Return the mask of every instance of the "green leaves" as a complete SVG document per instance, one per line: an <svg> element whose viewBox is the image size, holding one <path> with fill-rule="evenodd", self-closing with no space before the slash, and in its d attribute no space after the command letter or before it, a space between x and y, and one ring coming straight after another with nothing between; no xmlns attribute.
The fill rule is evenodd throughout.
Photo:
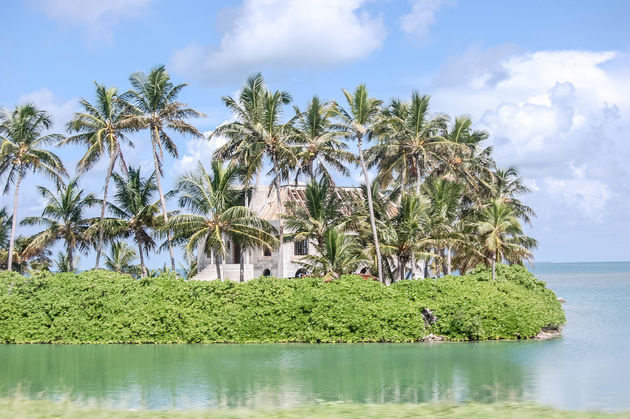
<svg viewBox="0 0 630 419"><path fill-rule="evenodd" d="M261 278L246 283L186 281L171 273L136 281L128 275L99 270L77 274L69 273L57 274L43 273L29 279L10 271L0 273L0 343L178 343L251 342L407 342L418 341L431 332L455 340L484 339L513 339L533 337L543 326L564 324L564 314L553 292L524 268L499 265L497 281L487 281L489 273L482 269L462 277L448 276L437 280L401 281L389 287L355 276L344 276L327 284L318 278L289 279ZM420 312L427 307L438 317L435 325L427 326ZM6 292L13 281L14 285L10 295Z"/></svg>

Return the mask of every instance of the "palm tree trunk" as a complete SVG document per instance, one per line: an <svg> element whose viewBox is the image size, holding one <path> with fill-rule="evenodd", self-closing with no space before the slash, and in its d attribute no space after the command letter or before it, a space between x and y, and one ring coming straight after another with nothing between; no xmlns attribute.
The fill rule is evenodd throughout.
<svg viewBox="0 0 630 419"><path fill-rule="evenodd" d="M429 268L429 259L426 259L424 263L424 275L423 273L425 280L427 277L428 279L430 275Z"/></svg>
<svg viewBox="0 0 630 419"><path fill-rule="evenodd" d="M381 283L384 283L384 281L381 263L381 255L376 226L372 198L371 185L368 174L362 151L362 141L359 137L357 142L358 148L358 152L363 174L367 189L368 206L371 225L377 261L377 266L378 278Z"/></svg>
<svg viewBox="0 0 630 419"><path fill-rule="evenodd" d="M22 178L22 168L20 164L16 181L14 195L14 205L12 219L12 225L10 239L8 259L7 266L7 270L10 271L12 270L13 255L14 249L14 243L17 221L18 200L19 194L19 189Z"/></svg>
<svg viewBox="0 0 630 419"><path fill-rule="evenodd" d="M152 134L152 143L154 163L156 174L156 180L158 188L162 210L164 223L166 224L168 222L168 218L166 204L164 194L162 188L161 181L162 171L159 162L156 147L156 142L157 144L159 133L158 135L157 127L153 127ZM167 233L167 239L170 257L171 264L171 268L173 271L176 269L170 230Z"/></svg>
<svg viewBox="0 0 630 419"><path fill-rule="evenodd" d="M141 277L145 277L147 274L147 270L145 264L143 251L141 242L139 241L138 240L138 245L139 255L141 267Z"/></svg>
<svg viewBox="0 0 630 419"><path fill-rule="evenodd" d="M492 280L495 281L496 277L496 257L497 256L493 256L492 261ZM496 255L496 253L494 254Z"/></svg>
<svg viewBox="0 0 630 419"><path fill-rule="evenodd" d="M421 183L420 169L419 166L417 156L414 157L416 168L416 172L417 177L416 182L416 195L418 196L420 195Z"/></svg>
<svg viewBox="0 0 630 419"><path fill-rule="evenodd" d="M74 245L70 243L69 243L67 247L68 257L68 264L69 270L70 272L74 272Z"/></svg>
<svg viewBox="0 0 630 419"><path fill-rule="evenodd" d="M244 282L244 275L245 271L244 264L244 253L243 249L240 249L240 269L239 282Z"/></svg>
<svg viewBox="0 0 630 419"><path fill-rule="evenodd" d="M415 279L416 275L416 266L415 255L416 254L412 253L411 258L411 278L412 280Z"/></svg>
<svg viewBox="0 0 630 419"><path fill-rule="evenodd" d="M273 159L274 167L274 186L276 194L278 209L279 226L278 230L279 234L279 248L278 252L277 275L278 278L284 278L284 261L283 257L284 221L282 218L283 206L282 207L280 187L278 183L277 163L275 158Z"/></svg>
<svg viewBox="0 0 630 419"><path fill-rule="evenodd" d="M451 275L452 271L452 257L451 248L447 246L446 249L446 262L447 270L446 274L449 275Z"/></svg>
<svg viewBox="0 0 630 419"><path fill-rule="evenodd" d="M403 259L399 259L400 279L401 281L405 279L405 268L406 263Z"/></svg>
<svg viewBox="0 0 630 419"><path fill-rule="evenodd" d="M222 259L221 255L217 254L215 254L215 262L217 277L217 279L223 282L223 274L221 265L222 263Z"/></svg>
<svg viewBox="0 0 630 419"><path fill-rule="evenodd" d="M100 259L102 250L103 238L104 233L102 227L105 216L107 202L109 181L112 175L116 159L116 155L110 155L110 161L105 181L104 189L103 200L101 211L98 241L96 245L96 252L95 269L99 268Z"/></svg>

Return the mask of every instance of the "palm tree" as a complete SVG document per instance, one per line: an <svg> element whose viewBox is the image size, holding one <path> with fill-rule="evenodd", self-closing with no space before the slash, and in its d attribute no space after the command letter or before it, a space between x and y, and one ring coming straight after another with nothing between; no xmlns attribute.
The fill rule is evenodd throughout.
<svg viewBox="0 0 630 419"><path fill-rule="evenodd" d="M337 228L330 228L325 232L323 245L317 247L317 254L309 254L302 257L297 263L304 267L307 271L315 275L321 276L328 280L347 274L353 273L368 260L357 240L356 236L342 232Z"/></svg>
<svg viewBox="0 0 630 419"><path fill-rule="evenodd" d="M179 205L190 210L193 214L179 214L172 217L164 228L173 231L173 240L179 243L185 243L186 252L192 253L196 250L207 254L214 253L218 279L223 280L221 265L226 252L226 236L238 237L241 241L247 239L253 245L270 248L277 244L272 225L259 217L245 206L239 205L243 191L233 187L239 176L238 169L233 166L224 167L221 161L214 161L209 174L201 164L196 170L188 173L178 179L176 189L179 193Z"/></svg>
<svg viewBox="0 0 630 419"><path fill-rule="evenodd" d="M531 226L531 218L537 216L532 208L522 203L517 196L531 192L529 188L523 184L517 168L514 166L510 166L504 169L497 169L493 174L493 181L489 193L491 199L499 199L511 208L514 212L516 216Z"/></svg>
<svg viewBox="0 0 630 419"><path fill-rule="evenodd" d="M73 272L74 270L71 266L70 261L68 255L63 253L64 252L58 252L57 257L56 261L55 259L55 264L57 272Z"/></svg>
<svg viewBox="0 0 630 419"><path fill-rule="evenodd" d="M157 229L163 225L158 216L159 212L159 201L155 201L155 195L158 189L156 183L156 173L154 172L147 178L142 177L140 169L128 168L128 175L124 177L116 173L112 174L116 191L114 195L114 203L108 203L108 211L114 215L92 225L88 231L88 235L96 235L102 229L107 239L126 238L131 237L138 248L138 255L140 259L141 275L146 276L147 270L144 258L156 245L152 230Z"/></svg>
<svg viewBox="0 0 630 419"><path fill-rule="evenodd" d="M371 185L364 157L363 147L363 140L368 141L372 135L372 127L377 119L381 109L382 101L373 98L369 98L366 86L362 84L357 87L353 94L343 89L343 92L347 102L348 110L335 103L334 106L334 113L340 122L337 126L341 135L347 138L354 138L357 143L358 155L364 178L365 184L369 192L371 189ZM371 194L367 194L369 214L377 262L378 278L380 282L384 282L380 249Z"/></svg>
<svg viewBox="0 0 630 419"><path fill-rule="evenodd" d="M431 240L428 234L429 216L430 206L427 200L415 194L403 194L399 205L397 205L395 215L389 219L385 226L385 234L384 247L391 251L396 259L400 281L405 279L406 267L414 258L414 256L426 256L425 248Z"/></svg>
<svg viewBox="0 0 630 419"><path fill-rule="evenodd" d="M24 218L20 224L28 226L41 225L46 229L34 235L29 246L36 249L49 247L59 240L64 240L66 248L69 268L72 272L76 267L74 256L75 250L84 251L88 249L92 243L85 233L88 227L92 224L92 220L85 217L85 211L99 203L93 194L85 194L84 190L79 188L76 177L66 185L60 184L57 188L56 193L42 186L38 187L40 194L47 202L42 212L41 216Z"/></svg>
<svg viewBox="0 0 630 419"><path fill-rule="evenodd" d="M344 204L327 177L323 176L319 181L313 180L308 184L304 191L305 201L303 206L293 202L288 202L286 206L288 212L284 217L287 226L291 232L285 237L294 241L307 240L315 242L318 247L324 246L325 232L332 227L340 226L344 221L344 216L342 209Z"/></svg>
<svg viewBox="0 0 630 419"><path fill-rule="evenodd" d="M4 193L8 192L11 184L15 182L14 197L14 204L8 256L7 271L12 269L14 241L17 222L19 192L22 179L30 172L43 174L61 183L61 177L67 174L62 162L56 154L42 147L59 141L64 138L59 134L43 134L45 130L51 129L52 120L48 113L39 109L34 104L28 104L16 107L12 112L4 111L0 112L0 174L6 174L7 179Z"/></svg>
<svg viewBox="0 0 630 419"><path fill-rule="evenodd" d="M332 125L331 119L332 111L330 105L321 102L318 97L314 96L309 103L305 111L301 112L298 107L294 107L298 117L297 124L298 132L296 140L302 148L297 153L298 164L295 177L296 183L301 175L305 175L311 180L321 176L325 177L329 183L335 185L329 167L346 177L350 175L345 163L354 162L354 155L346 149L348 145L331 129Z"/></svg>
<svg viewBox="0 0 630 419"><path fill-rule="evenodd" d="M446 126L449 117L443 115L431 116L429 112L430 106L430 98L427 94L422 96L418 92L413 91L410 102L395 100L383 111L383 117L375 127L375 131L382 140L369 151L369 160L379 168L379 182L388 186L396 176L401 178L401 187L406 188L414 178L415 192L419 195L423 178L428 174L438 161L438 150L447 144L447 140L439 135Z"/></svg>
<svg viewBox="0 0 630 419"><path fill-rule="evenodd" d="M451 252L456 239L456 222L459 214L458 211L462 199L463 185L448 181L444 179L432 179L424 184L424 191L430 202L429 215L430 213L429 231L438 249L438 253L441 258L442 271L444 275L450 275L452 267L451 259L452 255ZM440 266L437 262L435 266Z"/></svg>
<svg viewBox="0 0 630 419"><path fill-rule="evenodd" d="M121 170L124 174L128 173L122 149L123 144L133 148L133 143L124 135L133 130L126 116L134 111L124 97L118 94L118 90L114 87L108 88L95 82L96 90L96 101L91 103L84 99L79 100L84 111L75 113L73 118L67 125L68 132L76 134L64 140L61 144L81 144L87 146L85 154L77 163L77 172L83 173L91 168L105 155L109 160L105 181L101 209L100 221L104 221L108 199L108 188L117 160ZM99 268L103 239L103 231L99 231L96 247L96 254L95 269Z"/></svg>
<svg viewBox="0 0 630 419"><path fill-rule="evenodd" d="M283 212L283 207L280 188L282 182L288 179L291 171L297 166L296 151L293 143L297 134L293 125L295 117L284 123L280 122L282 115L282 106L290 103L292 99L288 92L280 91L270 92L266 89L261 73L249 78L238 100L227 97L223 99L225 104L234 114L236 121L219 126L210 136L223 135L230 140L214 154L216 159L230 159L235 162L246 163L244 179L251 179L255 173L258 179L266 158L271 162L272 189L275 191L280 218L278 231L280 243L284 241L284 221L281 216ZM284 277L283 249L280 245L278 253L278 277Z"/></svg>
<svg viewBox="0 0 630 419"><path fill-rule="evenodd" d="M148 75L142 72L133 73L130 77L130 82L133 88L130 95L135 105L136 114L129 116L127 123L139 129L148 129L151 136L152 152L160 201L164 223L168 222L168 212L161 182L161 178L164 174L162 170L162 165L165 151L178 158L177 146L168 134L167 129L179 134L187 134L197 137L203 137L199 130L187 122L185 119L203 117L203 114L176 100L178 95L187 84L173 84L164 66L158 66L150 71ZM169 236L168 243L172 270L175 270L175 261L171 241Z"/></svg>
<svg viewBox="0 0 630 419"><path fill-rule="evenodd" d="M9 240L11 227L11 221L12 217L11 216L4 207L0 209L0 249L4 249L6 250L9 244Z"/></svg>
<svg viewBox="0 0 630 419"><path fill-rule="evenodd" d="M15 240L15 244L13 250L13 261L12 270L22 274L26 273L29 269L44 270L48 270L48 269L52 263L50 257L52 253L49 249L43 248L33 248L30 244L33 237L19 236ZM8 258L8 252L5 248L0 251L0 266L6 269Z"/></svg>
<svg viewBox="0 0 630 419"><path fill-rule="evenodd" d="M523 244L532 244L530 238L524 237L520 223L513 211L504 203L499 200L493 200L480 214L479 219L476 224L476 229L483 242L481 250L485 256L487 263L491 264L492 268L492 279L495 280L495 265L500 262L508 253L513 261L516 257L520 259L532 260L532 252Z"/></svg>
<svg viewBox="0 0 630 419"><path fill-rule="evenodd" d="M105 266L109 269L116 272L128 274L135 276L139 276L143 273L140 267L134 263L138 256L137 252L124 241L113 241L111 244L110 255L106 256Z"/></svg>

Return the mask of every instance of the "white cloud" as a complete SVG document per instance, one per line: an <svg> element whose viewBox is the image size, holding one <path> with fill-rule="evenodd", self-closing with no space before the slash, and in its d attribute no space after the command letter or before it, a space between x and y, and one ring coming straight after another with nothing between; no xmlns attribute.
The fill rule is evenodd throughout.
<svg viewBox="0 0 630 419"><path fill-rule="evenodd" d="M192 45L175 53L172 59L173 66L182 73L212 81L240 78L244 75L267 68L285 69L289 67L321 67L350 62L363 58L381 46L386 31L380 18L372 16L360 8L366 0L245 0L241 6L231 11L231 17L224 32L219 45L200 46Z"/></svg>
<svg viewBox="0 0 630 419"><path fill-rule="evenodd" d="M186 150L184 154L179 159L174 162L171 172L172 176L178 176L188 171L193 170L197 167L198 162L201 162L205 167L209 166L210 161L212 161L212 155L216 149L224 145L227 141L225 137L217 136L209 140L207 139L211 132L204 132L204 139L192 139L187 141L185 146Z"/></svg>
<svg viewBox="0 0 630 419"><path fill-rule="evenodd" d="M506 46L482 50L475 46L461 56L449 59L434 82L432 108L454 115L470 114L477 128L488 130L499 165L517 164L533 193L525 198L537 211L547 225L576 225L587 220L596 223L613 220L630 209L630 205L622 197L630 193L629 175L626 162L630 155L626 133L630 123L630 97L624 93L630 90L630 72L623 56L613 51L557 51L519 52ZM489 59L476 60L475 54ZM626 71L619 71L619 65L625 66Z"/></svg>
<svg viewBox="0 0 630 419"><path fill-rule="evenodd" d="M410 0L409 3L411 4L412 8L410 12L400 17L398 24L402 30L409 35L413 35L417 39L427 37L429 27L434 23L436 18L435 15L441 9L445 2L444 0Z"/></svg>
<svg viewBox="0 0 630 419"><path fill-rule="evenodd" d="M578 176L571 178L559 178L549 177L545 178L546 191L554 204L560 205L560 213L563 217L567 216L566 208L571 210L571 216L575 215L575 209L582 216L599 223L604 219L605 210L614 194L610 187L601 181L596 179L589 179Z"/></svg>
<svg viewBox="0 0 630 419"><path fill-rule="evenodd" d="M45 13L50 19L55 20L63 24L82 27L91 35L107 39L111 39L111 29L121 20L137 17L146 11L147 6L154 0L83 0L79 1L73 0L32 0L31 3L38 9Z"/></svg>
<svg viewBox="0 0 630 419"><path fill-rule="evenodd" d="M70 120L75 112L79 109L77 99L73 98L67 101L60 100L52 91L46 88L41 88L41 89L22 95L18 99L18 104L32 103L36 105L41 109L46 111L52 116L53 122L52 130L57 133L63 133L65 130L65 123Z"/></svg>

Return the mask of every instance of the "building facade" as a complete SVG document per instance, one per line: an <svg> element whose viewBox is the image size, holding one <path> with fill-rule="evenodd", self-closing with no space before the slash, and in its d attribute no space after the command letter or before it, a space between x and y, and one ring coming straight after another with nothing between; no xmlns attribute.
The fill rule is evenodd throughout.
<svg viewBox="0 0 630 419"><path fill-rule="evenodd" d="M305 269L297 262L306 255L315 253L315 249L312 244L305 240L284 243L279 247L271 250L259 248L247 249L243 252L244 262L244 280L246 281L263 276L271 276L280 278L299 277L307 273ZM293 202L299 205L303 205L306 199L304 192L305 185L287 185L280 188L281 205L278 205L277 197L275 191L269 186L258 187L254 189L252 196L251 209L264 219L271 223L277 229L280 223L280 215L287 202ZM240 277L241 249L231 238L226 236L226 254L222 265L223 277L227 280L238 281ZM216 264L213 254L207 255L200 247L197 258L198 274L192 279L199 280L217 280ZM360 188L344 187L338 187L334 190L343 198L360 193ZM277 263L280 256L281 263Z"/></svg>

